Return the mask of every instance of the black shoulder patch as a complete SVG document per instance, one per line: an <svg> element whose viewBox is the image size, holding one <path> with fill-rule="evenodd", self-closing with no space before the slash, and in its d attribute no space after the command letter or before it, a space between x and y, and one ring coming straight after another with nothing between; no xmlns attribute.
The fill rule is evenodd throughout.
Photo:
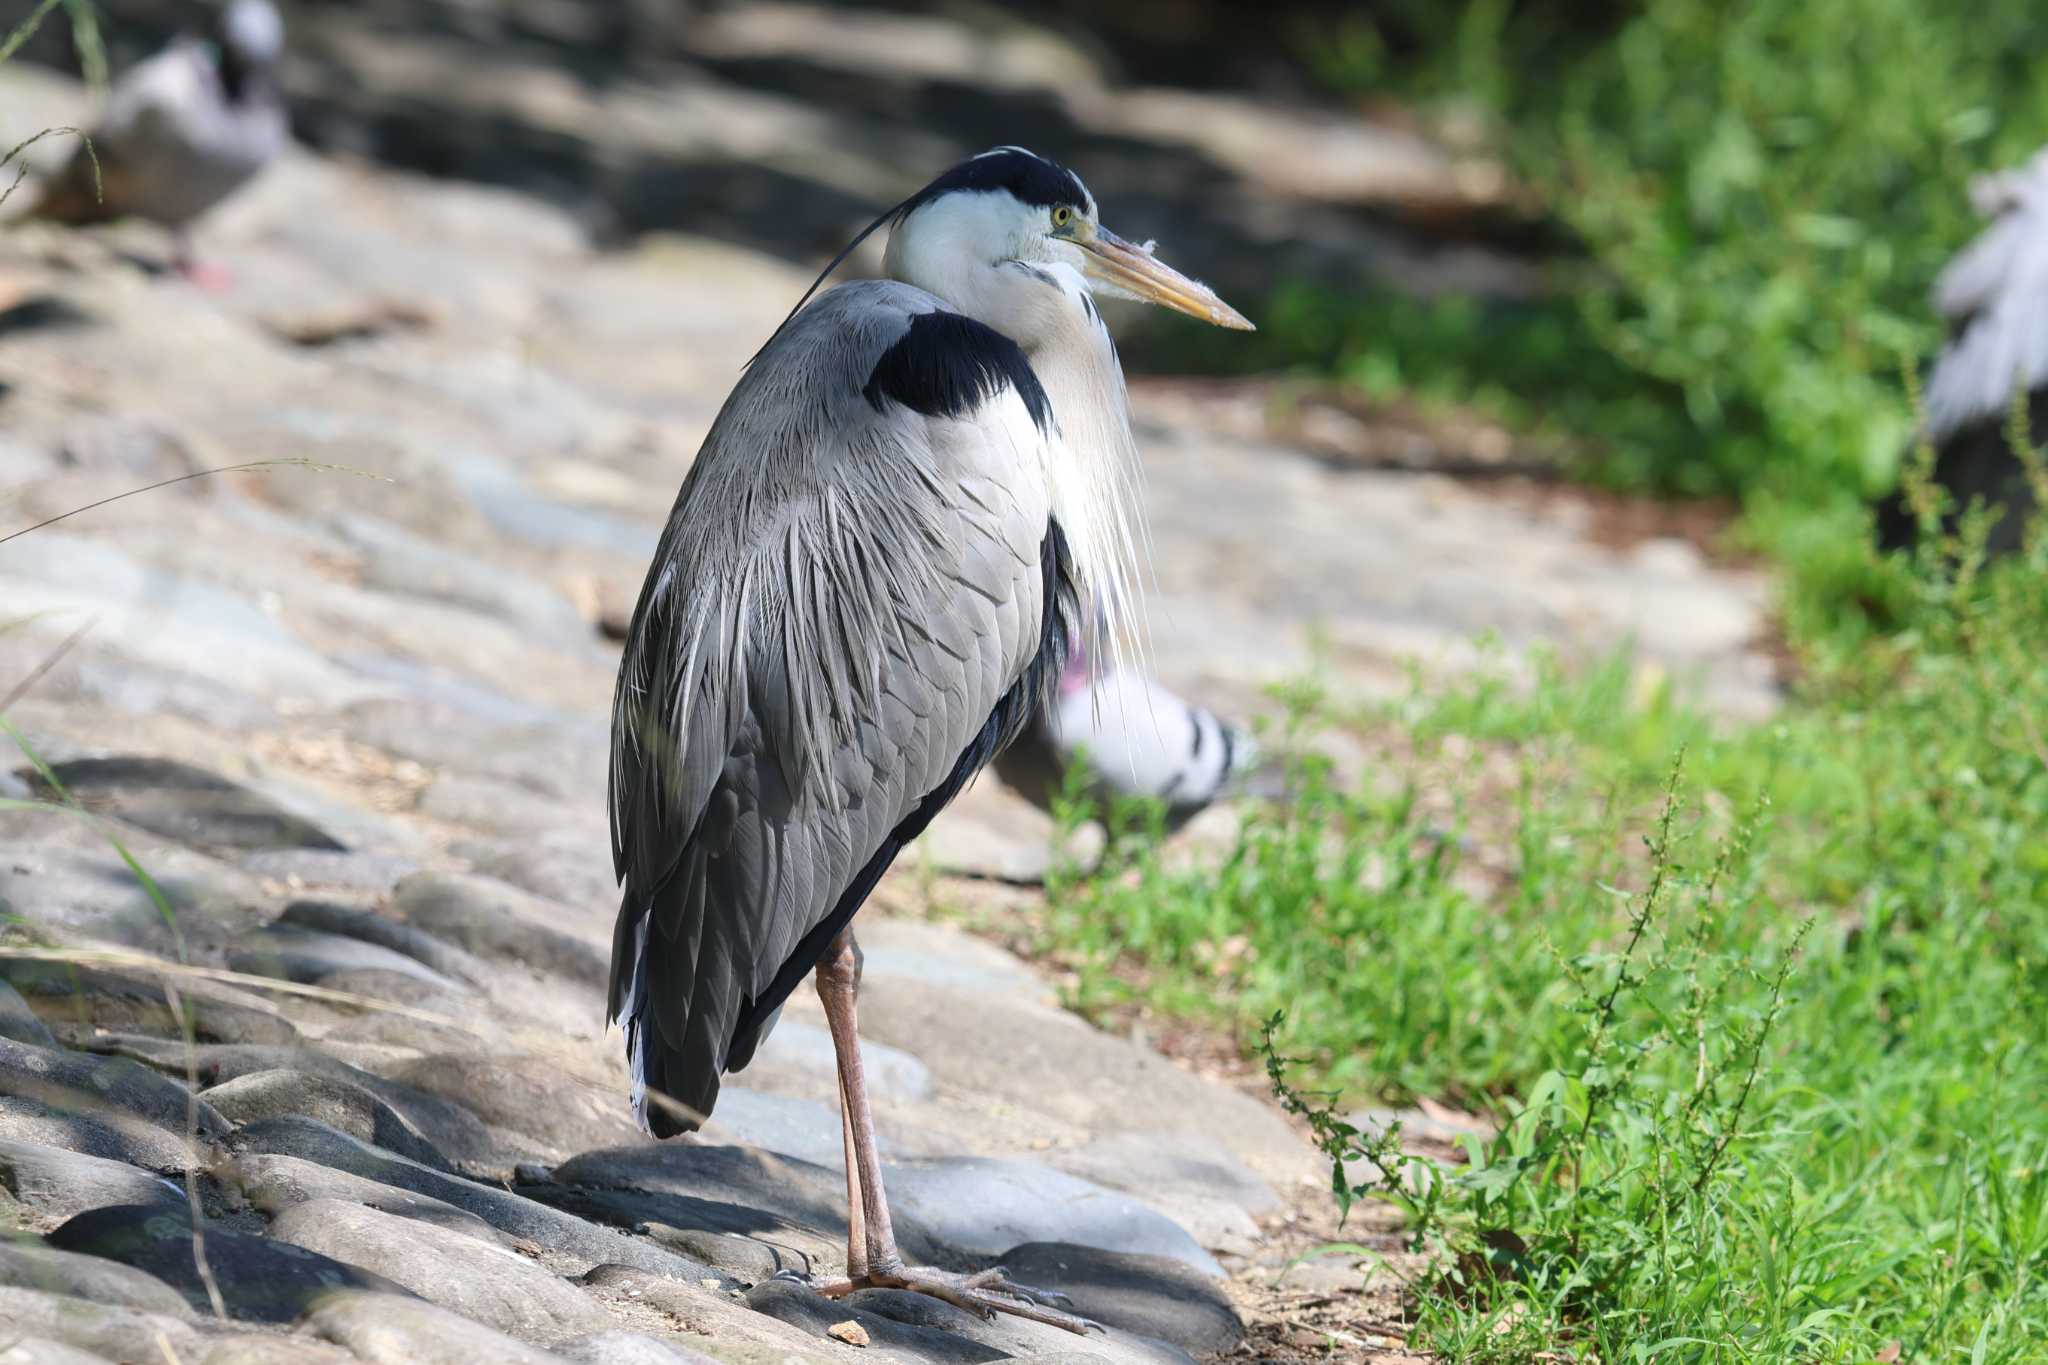
<svg viewBox="0 0 2048 1365"><path fill-rule="evenodd" d="M877 361L861 393L878 412L887 398L928 416L963 417L1007 388L1019 394L1039 431L1049 431L1052 415L1049 399L1019 346L1000 332L955 312L935 311L914 316L905 334L885 351Z"/></svg>
<svg viewBox="0 0 2048 1365"><path fill-rule="evenodd" d="M1019 147L1002 147L964 161L940 175L903 206L906 212L940 195L954 191L985 191L1006 190L1024 204L1049 208L1062 204L1078 207L1091 206L1093 201L1077 176L1057 163Z"/></svg>

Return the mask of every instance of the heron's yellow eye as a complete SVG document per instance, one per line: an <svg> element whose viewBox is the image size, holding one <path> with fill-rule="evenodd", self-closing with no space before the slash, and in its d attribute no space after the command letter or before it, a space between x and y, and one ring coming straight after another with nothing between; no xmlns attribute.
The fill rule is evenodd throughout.
<svg viewBox="0 0 2048 1365"><path fill-rule="evenodd" d="M1052 223L1055 228L1063 228L1069 224L1073 216L1073 211L1069 206L1061 205L1053 209L1052 216Z"/></svg>

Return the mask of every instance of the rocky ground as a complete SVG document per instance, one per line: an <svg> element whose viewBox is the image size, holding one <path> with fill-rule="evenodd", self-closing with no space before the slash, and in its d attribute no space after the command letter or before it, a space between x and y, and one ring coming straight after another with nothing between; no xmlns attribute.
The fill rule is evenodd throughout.
<svg viewBox="0 0 2048 1365"><path fill-rule="evenodd" d="M603 1030L603 988L614 899L602 803L606 719L615 653L598 624L629 605L675 486L739 367L810 279L806 264L701 235L652 234L600 251L579 219L538 199L299 153L207 226L204 249L236 272L232 291L210 296L159 270L163 243L146 228L0 236L0 535L148 482L253 459L306 463L192 481L97 508L0 546L0 709L22 732L0 776L0 1226L0 1361L369 1362L1179 1360L1251 1355L1366 1356L1393 1345L1358 1328L1386 1317L1350 1260L1289 1264L1326 1217L1315 1154L1261 1097L1075 1020L1033 966L929 916L1041 868L1046 822L985 780L892 876L860 924L868 956L863 1017L899 1232L913 1256L1062 1290L1108 1329L1085 1339L881 1292L829 1303L803 1281L842 1269L844 1226L829 1041L805 993L698 1137L655 1145L627 1122L618 1041ZM1742 710L1771 704L1762 585L1673 538L1614 545L1587 502L1517 499L1434 475L1357 467L1269 435L1256 392L1138 386L1157 549L1154 654L1167 681L1241 714L1270 710L1260 689L1314 664L1340 689L1393 686L1410 656L1457 667L1478 633L1584 651L1636 640L1646 660ZM77 117L81 92L65 79L14 69L0 77L0 128L30 130ZM34 755L90 816L54 811ZM1338 1335L1302 1325L1352 1302Z"/></svg>

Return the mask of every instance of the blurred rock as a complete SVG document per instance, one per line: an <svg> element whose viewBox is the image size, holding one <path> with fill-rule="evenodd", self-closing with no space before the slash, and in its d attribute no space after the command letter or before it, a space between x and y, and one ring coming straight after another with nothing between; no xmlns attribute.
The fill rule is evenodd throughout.
<svg viewBox="0 0 2048 1365"><path fill-rule="evenodd" d="M1235 1350L1245 1337L1245 1328L1228 1294L1213 1280L1190 1272L1184 1262L1164 1257L1122 1253L1097 1247L1055 1243L1032 1243L1011 1248L1001 1254L1001 1262L1017 1282L1069 1295L1078 1311L1109 1326L1168 1341L1200 1357L1222 1356Z"/></svg>
<svg viewBox="0 0 2048 1365"><path fill-rule="evenodd" d="M550 1341L568 1334L598 1330L609 1323L606 1315L575 1288L494 1241L487 1243L435 1224L402 1218L354 1203L325 1198L292 1205L274 1218L270 1232L278 1240L372 1271L462 1316L525 1340Z"/></svg>
<svg viewBox="0 0 2048 1365"><path fill-rule="evenodd" d="M448 1160L406 1118L372 1092L338 1077L288 1070L250 1072L201 1093L203 1098L232 1123L245 1124L289 1114L315 1119L370 1144L440 1170L451 1170Z"/></svg>
<svg viewBox="0 0 2048 1365"><path fill-rule="evenodd" d="M243 850L306 849L335 852L347 851L331 835L268 798L210 772L186 764L141 756L118 756L54 763L49 769L64 791L88 808L107 812L126 823L209 853ZM18 773L25 781L41 780L35 768Z"/></svg>
<svg viewBox="0 0 2048 1365"><path fill-rule="evenodd" d="M185 1205L185 1194L179 1187L153 1173L128 1164L40 1142L0 1138L0 1183L21 1205L52 1223L101 1205L130 1204L177 1208Z"/></svg>
<svg viewBox="0 0 2048 1365"><path fill-rule="evenodd" d="M313 1303L300 1323L302 1330L342 1346L370 1365L519 1365L557 1365L559 1358L547 1351L509 1337L444 1308L408 1296L400 1297L337 1288Z"/></svg>
<svg viewBox="0 0 2048 1365"><path fill-rule="evenodd" d="M0 1242L0 1285L24 1288L180 1318L193 1316L183 1296L162 1280L126 1265L99 1257L54 1249L39 1244Z"/></svg>
<svg viewBox="0 0 2048 1365"><path fill-rule="evenodd" d="M392 911L410 924L485 959L566 977L602 989L609 979L610 951L608 931L594 928L588 934L571 931L578 921L529 893L490 878L424 872L401 882L393 896Z"/></svg>
<svg viewBox="0 0 2048 1365"><path fill-rule="evenodd" d="M111 1305L95 1304L65 1295L20 1287L0 1287L0 1319L15 1339L38 1339L58 1343L90 1358L125 1362L163 1359L161 1343L167 1343L183 1359L196 1359L197 1332L190 1322L172 1316Z"/></svg>
<svg viewBox="0 0 2048 1365"><path fill-rule="evenodd" d="M239 1320L290 1323L322 1296L342 1286L403 1294L398 1286L378 1275L281 1241L235 1231L215 1223L204 1228L204 1260L230 1316ZM47 1235L51 1247L107 1259L142 1270L176 1289L196 1312L211 1312L207 1283L198 1271L190 1215L182 1208L124 1205L96 1209L77 1215Z"/></svg>
<svg viewBox="0 0 2048 1365"><path fill-rule="evenodd" d="M477 1216L508 1235L531 1242L581 1271L599 1263L614 1262L695 1280L711 1273L696 1262L501 1189L453 1176L370 1147L345 1134L311 1120L289 1116L248 1125L235 1136L242 1152L294 1156L400 1189L427 1195Z"/></svg>
<svg viewBox="0 0 2048 1365"><path fill-rule="evenodd" d="M558 1356L581 1365L718 1365L714 1358L698 1351L643 1335L618 1331L604 1331L558 1343L553 1349Z"/></svg>
<svg viewBox="0 0 2048 1365"><path fill-rule="evenodd" d="M518 1250L531 1248L531 1243L502 1233L473 1214L429 1196L383 1184L298 1158L274 1155L254 1155L235 1158L216 1178L240 1193L250 1206L274 1218L300 1204L317 1201L345 1201L397 1217L419 1220L462 1235Z"/></svg>

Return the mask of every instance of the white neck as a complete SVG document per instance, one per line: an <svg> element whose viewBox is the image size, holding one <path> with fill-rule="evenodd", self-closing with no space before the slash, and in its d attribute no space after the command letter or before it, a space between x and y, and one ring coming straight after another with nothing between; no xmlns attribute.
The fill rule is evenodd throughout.
<svg viewBox="0 0 2048 1365"><path fill-rule="evenodd" d="M1044 452L1044 467L1053 513L1066 535L1082 580L1085 640L1100 658L1123 661L1127 630L1137 617L1139 569L1149 548L1138 512L1141 480L1125 385L1115 347L1078 269L1052 255L1041 228L1024 235L1009 232L999 197L963 194L925 206L891 234L884 269L893 278L926 290L963 314L1009 336L1024 351L1049 399L1057 430Z"/></svg>

